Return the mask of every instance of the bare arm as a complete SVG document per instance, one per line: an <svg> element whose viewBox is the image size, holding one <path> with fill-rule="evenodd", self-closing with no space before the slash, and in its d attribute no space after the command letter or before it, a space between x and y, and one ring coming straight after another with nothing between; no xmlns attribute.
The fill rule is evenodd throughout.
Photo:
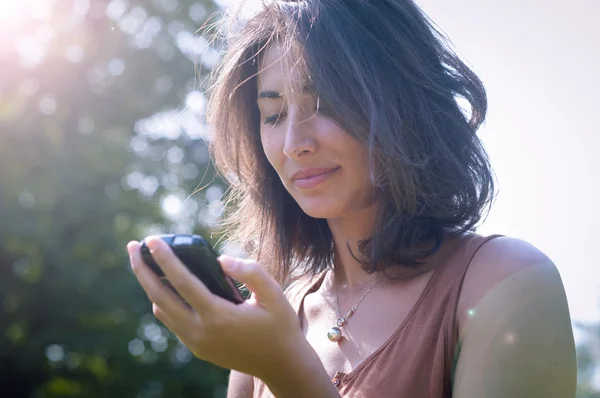
<svg viewBox="0 0 600 398"><path fill-rule="evenodd" d="M270 391L278 398L295 397L315 397L326 398L330 397L339 398L337 390L331 382L317 354L306 340L302 339L300 344L294 347L298 350L288 357L294 361L286 361L276 368L280 371L267 379L262 380ZM252 398L254 394L254 377L247 374L232 370L230 373L227 398ZM289 295L298 294L301 280L297 280L288 286L285 293L289 301Z"/></svg>
<svg viewBox="0 0 600 398"><path fill-rule="evenodd" d="M559 273L554 265L547 257L525 242L501 238L497 242L491 241L482 248L474 261L465 281L459 309L464 316L460 323L461 349L455 372L453 394L455 398L479 397L484 398L499 398L503 397L522 398L538 397L551 398L575 398L577 372L574 341L567 301Z"/></svg>
<svg viewBox="0 0 600 398"><path fill-rule="evenodd" d="M229 378L227 398L253 398L254 382L253 377L246 374L231 370Z"/></svg>
<svg viewBox="0 0 600 398"><path fill-rule="evenodd" d="M287 370L283 365L281 374L275 376L269 381L265 381L267 386L275 396L279 398L294 397L303 397L310 398L314 397L327 398L339 398L339 394L329 379L317 355L312 349L304 351L308 354L296 356L297 360L290 363L294 370ZM252 398L254 391L254 380L252 376L232 370L230 374L227 398Z"/></svg>

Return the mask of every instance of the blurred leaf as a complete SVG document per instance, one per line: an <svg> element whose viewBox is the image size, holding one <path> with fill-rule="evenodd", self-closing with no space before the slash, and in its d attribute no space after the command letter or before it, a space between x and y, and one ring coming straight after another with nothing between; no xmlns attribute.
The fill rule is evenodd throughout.
<svg viewBox="0 0 600 398"><path fill-rule="evenodd" d="M139 331L156 324L149 301L130 271L125 246L132 239L138 240L151 232L194 232L210 235L206 223L200 223L199 214L207 214L210 202L203 191L181 205L199 184L206 185L214 174L206 150L202 109L187 105L200 104L204 96L197 89L194 60L198 58L195 32L218 8L212 1L172 0L36 0L23 7L25 18L10 24L11 38L5 42L7 27L0 28L2 72L0 83L0 323L0 397L181 397L224 396L227 371L193 358L163 326L159 340L149 341ZM49 15L33 19L25 15L42 11L41 3L52 5ZM144 349L141 355L131 351L130 342L140 338ZM218 178L211 186L226 186ZM160 205L172 203L168 212Z"/></svg>

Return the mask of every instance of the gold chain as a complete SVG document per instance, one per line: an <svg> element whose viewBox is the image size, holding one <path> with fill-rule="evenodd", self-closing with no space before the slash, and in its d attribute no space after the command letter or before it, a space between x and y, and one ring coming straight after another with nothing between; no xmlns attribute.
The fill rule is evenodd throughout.
<svg viewBox="0 0 600 398"><path fill-rule="evenodd" d="M347 314L337 319L336 323L338 327L342 328L347 321L349 317L355 312L360 304L368 294L382 278L383 274L381 274L377 279L365 293L361 298L347 313ZM336 291L336 298L338 310L338 315L340 312L339 298L337 284L335 285Z"/></svg>

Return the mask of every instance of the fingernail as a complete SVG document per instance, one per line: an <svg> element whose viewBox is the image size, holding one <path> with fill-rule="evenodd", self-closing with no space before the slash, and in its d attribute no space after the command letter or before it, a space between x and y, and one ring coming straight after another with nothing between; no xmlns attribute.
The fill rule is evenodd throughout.
<svg viewBox="0 0 600 398"><path fill-rule="evenodd" d="M134 248L139 244L137 241L132 241L128 243L126 247L127 250L130 255L134 252Z"/></svg>
<svg viewBox="0 0 600 398"><path fill-rule="evenodd" d="M157 252L160 248L160 238L154 237L156 236L150 236L146 241L147 247L148 247L151 253L153 253Z"/></svg>

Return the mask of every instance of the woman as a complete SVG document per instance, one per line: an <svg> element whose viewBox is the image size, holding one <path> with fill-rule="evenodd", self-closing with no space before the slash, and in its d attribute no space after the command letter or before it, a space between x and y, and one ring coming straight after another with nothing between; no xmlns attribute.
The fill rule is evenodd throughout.
<svg viewBox="0 0 600 398"><path fill-rule="evenodd" d="M525 241L501 236L480 236L473 231L493 197L492 175L484 149L475 133L487 114L485 90L475 74L456 57L420 10L409 0L305 0L273 2L252 18L231 25L225 57L217 70L208 114L215 132L212 149L216 164L232 184L228 231L232 239L243 243L254 261L221 256L222 269L253 292L251 300L237 306L211 294L200 281L190 275L159 238L147 242L171 283L192 308L160 284L140 260L138 242L128 244L133 269L153 304L154 314L200 358L232 370L228 397L575 397L576 369L573 336L565 293L557 269L545 255ZM457 104L458 97L470 104L466 111Z"/></svg>

